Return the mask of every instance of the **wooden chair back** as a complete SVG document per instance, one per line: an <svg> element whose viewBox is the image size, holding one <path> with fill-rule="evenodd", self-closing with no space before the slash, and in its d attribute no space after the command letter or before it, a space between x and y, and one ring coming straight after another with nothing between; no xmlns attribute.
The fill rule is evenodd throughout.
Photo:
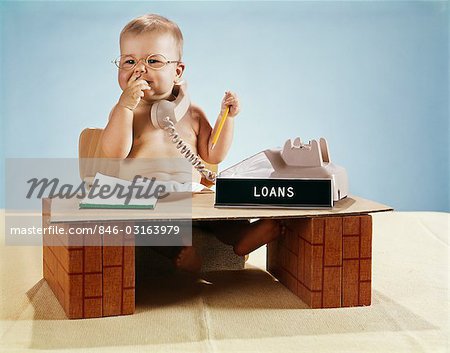
<svg viewBox="0 0 450 353"><path fill-rule="evenodd" d="M103 131L103 129L97 128L86 128L81 132L79 140L79 170L81 179L90 182L94 177L97 172L113 176L118 176L119 169L119 165L118 161L114 161L111 159L106 158L101 146L101 142Z"/></svg>

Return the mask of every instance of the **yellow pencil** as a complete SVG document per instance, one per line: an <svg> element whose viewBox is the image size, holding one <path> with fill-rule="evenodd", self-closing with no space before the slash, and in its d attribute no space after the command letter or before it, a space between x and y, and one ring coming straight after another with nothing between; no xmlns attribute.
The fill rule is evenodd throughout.
<svg viewBox="0 0 450 353"><path fill-rule="evenodd" d="M215 146L221 133L223 126L227 118L229 111L229 106L227 106L225 111L219 123L219 125L217 129L213 138L211 149L213 149Z"/></svg>

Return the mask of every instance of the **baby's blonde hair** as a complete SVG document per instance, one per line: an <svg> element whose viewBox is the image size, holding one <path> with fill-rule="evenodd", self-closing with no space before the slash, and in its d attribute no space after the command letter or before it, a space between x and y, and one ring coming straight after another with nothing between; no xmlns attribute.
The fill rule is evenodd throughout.
<svg viewBox="0 0 450 353"><path fill-rule="evenodd" d="M151 32L168 33L172 35L175 40L177 44L179 56L180 61L182 57L183 47L183 36L177 24L162 16L155 14L147 14L136 18L129 22L123 29L120 34L120 42L123 36L127 33L142 34L140 33Z"/></svg>

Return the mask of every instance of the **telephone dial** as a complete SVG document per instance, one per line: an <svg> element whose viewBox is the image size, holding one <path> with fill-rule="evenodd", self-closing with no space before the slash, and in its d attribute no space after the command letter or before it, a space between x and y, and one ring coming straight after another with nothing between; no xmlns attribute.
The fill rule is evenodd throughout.
<svg viewBox="0 0 450 353"><path fill-rule="evenodd" d="M208 180L214 183L216 179L216 173L207 169L198 155L192 151L188 144L184 142L177 131L175 126L186 114L190 106L190 100L186 90L186 85L184 81L175 85L172 93L176 98L174 101L162 100L153 104L150 113L150 119L154 127L165 130L180 153Z"/></svg>

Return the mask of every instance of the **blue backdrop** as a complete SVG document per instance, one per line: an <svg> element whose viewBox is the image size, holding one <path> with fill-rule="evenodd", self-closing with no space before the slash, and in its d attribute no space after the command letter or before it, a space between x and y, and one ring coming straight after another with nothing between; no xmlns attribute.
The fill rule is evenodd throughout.
<svg viewBox="0 0 450 353"><path fill-rule="evenodd" d="M2 200L4 200L4 159L16 157L76 157L79 132L86 127L103 127L120 93L116 77L116 67L109 62L119 54L118 36L121 29L130 19L148 12L159 13L177 22L185 35L185 78L189 83L191 99L204 108L212 124L216 118L224 91L229 89L237 92L241 98L242 112L236 121L235 137L231 151L221 166L225 168L263 149L282 145L287 138L299 136L306 140L323 136L328 138L332 160L348 169L352 193L390 205L399 210L449 210L449 180L448 3L444 2L401 2L96 2L1 2L1 102Z"/></svg>

